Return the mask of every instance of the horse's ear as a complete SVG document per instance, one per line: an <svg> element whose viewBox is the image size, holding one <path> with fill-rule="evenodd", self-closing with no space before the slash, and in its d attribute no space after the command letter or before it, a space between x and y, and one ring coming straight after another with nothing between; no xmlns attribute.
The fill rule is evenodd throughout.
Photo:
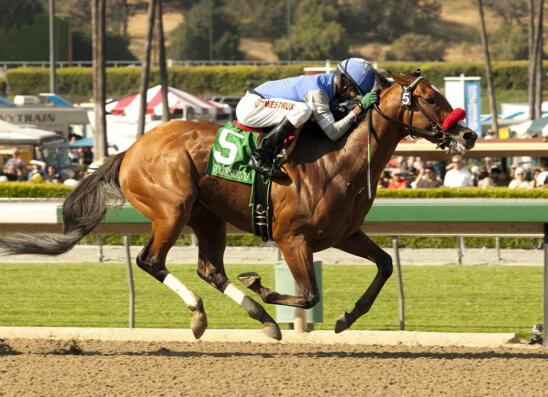
<svg viewBox="0 0 548 397"><path fill-rule="evenodd" d="M395 73L389 72L391 76L394 80L397 83L401 85L406 85L406 81L405 79L406 75L401 73Z"/></svg>
<svg viewBox="0 0 548 397"><path fill-rule="evenodd" d="M393 84L385 77L385 76L375 69L374 68L375 81L375 85L383 89L387 88Z"/></svg>

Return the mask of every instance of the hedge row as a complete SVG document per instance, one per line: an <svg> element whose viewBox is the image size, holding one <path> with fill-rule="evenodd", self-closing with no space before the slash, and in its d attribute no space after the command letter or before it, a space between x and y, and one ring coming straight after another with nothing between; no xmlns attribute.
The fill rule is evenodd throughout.
<svg viewBox="0 0 548 397"><path fill-rule="evenodd" d="M525 190L509 189L506 187L501 187L479 188L475 187L463 188L455 188L442 187L433 189L381 189L377 190L377 197L382 198L526 198L533 199L548 198L548 189L539 189Z"/></svg>
<svg viewBox="0 0 548 397"><path fill-rule="evenodd" d="M377 197L382 198L539 198L548 198L548 189L519 190L515 189L509 189L505 187L494 187L483 189L473 187L467 188L452 188L442 187L434 189L381 189L377 190ZM64 185L45 183L17 182L5 182L0 184L0 197L7 198L61 198L65 197L72 191L73 187Z"/></svg>
<svg viewBox="0 0 548 397"><path fill-rule="evenodd" d="M457 241L455 237L433 237L403 236L398 239L400 248L412 248L416 249L427 248L457 248ZM515 238L505 237L500 239L500 247L506 249L540 249L543 245L543 238ZM273 242L265 243L258 237L250 235L227 235L227 246L273 246ZM496 248L496 241L494 237L464 237L464 243L466 248ZM109 245L124 245L123 236L119 235L102 235L103 243ZM372 240L376 242L380 247L387 248L392 248L392 238L388 236L371 236ZM145 246L151 236L146 235L132 235L130 238L130 245ZM98 243L97 236L90 234L80 241L80 244L95 245ZM191 245L191 237L188 235L183 235L176 241L175 245L180 246L187 246Z"/></svg>
<svg viewBox="0 0 548 397"><path fill-rule="evenodd" d="M211 95L243 95L246 89L254 87L265 81L301 74L303 65L290 65L286 66L219 66L173 67L168 69L168 80L170 85L198 95L206 96ZM10 93L31 95L49 91L49 70L45 68L22 68L9 70L6 78ZM58 94L91 98L93 84L91 68L64 68L57 71ZM119 98L133 94L139 91L141 69L136 67L106 68L106 83L107 97ZM151 68L149 87L160 84L159 68Z"/></svg>
<svg viewBox="0 0 548 397"><path fill-rule="evenodd" d="M265 81L302 74L305 64L250 66L245 65L231 66L218 66L172 67L168 69L169 84L197 95L243 95L247 89L253 88ZM443 87L444 77L464 75L469 76L482 76L482 85L486 85L484 63L448 63L434 62L421 64L415 63L381 63L378 67L388 71L409 73L420 67L427 79L439 87ZM49 91L49 68L23 68L11 69L7 74L7 83L10 94L36 94ZM92 68L65 68L57 70L58 93L69 97L92 98ZM528 82L528 61L493 62L494 83L497 90L526 90ZM107 68L107 97L118 98L133 94L139 90L141 68L137 67L120 67L118 68ZM159 84L160 80L158 68L151 68L150 86ZM548 70L548 61L544 61L544 69Z"/></svg>
<svg viewBox="0 0 548 397"><path fill-rule="evenodd" d="M439 87L444 87L444 77L465 75L466 76L480 76L482 87L486 89L485 64L477 62L433 62L421 64L403 62L401 63L384 63L379 65L379 67L395 72L410 73L416 71L417 67L421 69L423 75L431 82ZM492 62L492 70L495 90L527 90L528 86L528 61L499 61L497 62ZM545 73L548 69L548 61L544 61L543 66Z"/></svg>
<svg viewBox="0 0 548 397"><path fill-rule="evenodd" d="M521 190L513 190L502 187L485 189L471 188L405 189L379 189L376 197L393 198L472 198L476 197L493 198L548 198L548 189L538 189L525 191ZM59 198L66 197L73 188L64 185L42 184L23 182L6 182L0 184L0 197L17 198ZM400 246L410 248L456 248L456 239L449 237L422 237L406 236L399 239ZM502 248L536 249L542 247L542 238L501 238L500 243ZM258 246L265 245L259 237L246 235L231 235L226 238L228 246ZM495 248L495 238L485 238L467 237L464 244L470 248ZM122 236L115 235L107 235L103 237L105 244L118 245L124 244ZM391 238L387 236L377 236L372 239L382 247L388 248L392 246ZM149 237L144 235L131 236L131 243L135 245L145 245ZM93 235L88 235L81 242L85 244L97 244L97 237ZM190 245L191 241L189 236L181 236L175 244L180 245Z"/></svg>
<svg viewBox="0 0 548 397"><path fill-rule="evenodd" d="M5 198L65 198L73 189L73 187L62 184L41 183L21 182L4 182L0 184L0 197Z"/></svg>

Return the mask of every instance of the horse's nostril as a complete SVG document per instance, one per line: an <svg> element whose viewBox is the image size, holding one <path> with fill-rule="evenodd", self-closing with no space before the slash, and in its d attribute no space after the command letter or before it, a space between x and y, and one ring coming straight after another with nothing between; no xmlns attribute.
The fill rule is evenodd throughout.
<svg viewBox="0 0 548 397"><path fill-rule="evenodd" d="M475 141L476 137L474 133L470 132L467 132L463 134L463 138L467 141Z"/></svg>

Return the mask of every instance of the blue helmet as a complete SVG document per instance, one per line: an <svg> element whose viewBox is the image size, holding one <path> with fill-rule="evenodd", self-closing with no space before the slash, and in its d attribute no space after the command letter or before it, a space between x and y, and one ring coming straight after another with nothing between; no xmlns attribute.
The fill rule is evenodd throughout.
<svg viewBox="0 0 548 397"><path fill-rule="evenodd" d="M375 81L375 76L373 68L369 62L361 58L349 58L339 63L336 70L342 75L346 76L349 81L354 85L358 92L362 96L371 91Z"/></svg>

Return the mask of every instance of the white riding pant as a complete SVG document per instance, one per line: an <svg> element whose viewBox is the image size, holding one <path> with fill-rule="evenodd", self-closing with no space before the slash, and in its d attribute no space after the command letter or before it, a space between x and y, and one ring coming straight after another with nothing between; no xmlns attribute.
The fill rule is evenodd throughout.
<svg viewBox="0 0 548 397"><path fill-rule="evenodd" d="M248 91L244 97L239 102L236 108L236 116L239 122L251 128L260 128L278 125L285 117L297 128L304 124L310 117L312 113L312 109L307 104L280 98L265 99L258 95Z"/></svg>

